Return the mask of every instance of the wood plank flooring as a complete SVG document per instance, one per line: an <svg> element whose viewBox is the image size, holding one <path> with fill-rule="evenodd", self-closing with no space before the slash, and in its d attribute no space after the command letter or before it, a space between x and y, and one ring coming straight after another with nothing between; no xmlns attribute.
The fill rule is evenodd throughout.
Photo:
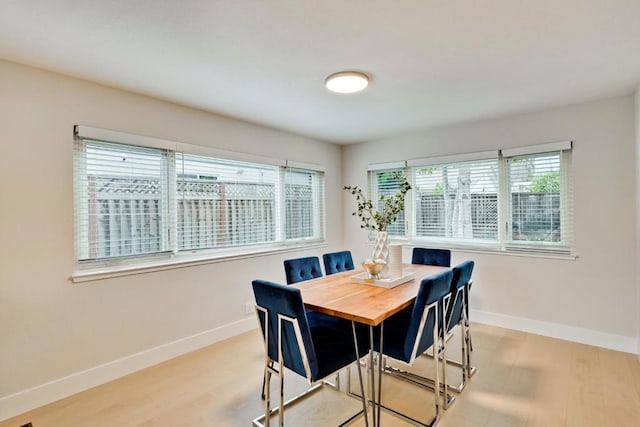
<svg viewBox="0 0 640 427"><path fill-rule="evenodd" d="M475 323L472 327L474 348L473 361L479 370L450 409L442 412L440 427L520 426L550 427L559 426L589 426L640 427L640 361L636 355L628 354ZM112 426L116 427L233 426L247 427L263 410L260 393L263 364L263 346L258 331L252 331L83 392L0 423L0 427L19 427L30 422L36 427ZM335 426L359 409L359 402L333 390L326 389L286 412L286 426ZM404 408L426 421L433 395L415 390L410 385L385 377L383 401L391 406ZM304 389L307 385L295 375L287 375L285 393L289 396ZM404 421L383 412L382 424L386 426L407 426ZM459 357L459 337L454 336L447 346L452 357ZM428 359L422 358L413 368L431 370ZM459 379L459 371L450 367L450 377L454 381ZM364 426L362 419L355 422L354 426ZM276 397L276 380L271 395Z"/></svg>

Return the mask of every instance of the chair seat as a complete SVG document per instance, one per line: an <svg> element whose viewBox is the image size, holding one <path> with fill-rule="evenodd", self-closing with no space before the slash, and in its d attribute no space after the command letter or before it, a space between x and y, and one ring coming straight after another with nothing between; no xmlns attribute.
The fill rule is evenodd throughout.
<svg viewBox="0 0 640 427"><path fill-rule="evenodd" d="M414 306L409 306L386 320L384 323L384 344L383 353L388 356L410 364L413 352L413 342L406 342L407 326L411 322ZM429 348L432 344L432 337L424 333L419 344L419 348ZM374 336L374 344L376 352L380 352L379 339L379 326ZM433 318L428 318L423 330L428 331L433 330ZM438 315L439 319L441 319L441 315Z"/></svg>

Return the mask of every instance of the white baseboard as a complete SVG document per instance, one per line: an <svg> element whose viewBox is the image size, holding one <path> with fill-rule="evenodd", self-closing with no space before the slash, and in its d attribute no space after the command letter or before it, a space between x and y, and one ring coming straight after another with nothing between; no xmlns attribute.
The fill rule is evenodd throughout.
<svg viewBox="0 0 640 427"><path fill-rule="evenodd" d="M256 322L254 316L245 319L184 338L137 353L91 368L0 398L0 421L7 419L25 412L88 389L184 354L193 351L256 328Z"/></svg>
<svg viewBox="0 0 640 427"><path fill-rule="evenodd" d="M613 334L592 330L559 324L500 314L470 309L470 320L474 322L496 326L565 340L634 354L638 354L638 349L640 344L637 338Z"/></svg>

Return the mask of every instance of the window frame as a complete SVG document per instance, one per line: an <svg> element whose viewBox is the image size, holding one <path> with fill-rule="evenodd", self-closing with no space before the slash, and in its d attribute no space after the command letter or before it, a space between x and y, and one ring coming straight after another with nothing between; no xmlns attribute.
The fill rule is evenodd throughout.
<svg viewBox="0 0 640 427"><path fill-rule="evenodd" d="M257 256L291 250L292 248L326 246L324 169L322 165L312 164L215 149L85 126L75 125L74 130L74 172L73 176L74 194L74 271L70 278L75 282L80 282L149 271L154 271L191 265ZM167 153L161 175L167 177L166 194L161 195L167 202L167 214L160 219L164 225L162 239L167 245L160 251L151 253L83 259L83 248L88 248L89 237L86 231L87 220L81 217L89 212L83 205L88 200L86 160L86 147L88 142L136 147ZM204 157L214 160L241 162L262 167L275 168L274 202L275 206L274 219L276 225L274 241L252 244L179 250L177 207L179 198L177 164L182 153ZM311 214L313 218L313 236L291 239L285 239L286 214L284 210L284 176L290 168L309 173L315 186L311 188L313 200Z"/></svg>
<svg viewBox="0 0 640 427"><path fill-rule="evenodd" d="M505 178L504 187L504 193L507 197L504 208L506 213L504 220L505 224L504 250L514 252L536 253L566 255L573 255L574 249L573 190L572 169L572 142L569 141L505 150L501 153L501 161L503 165ZM513 159L547 157L557 153L559 157L559 216L561 241L555 242L543 241L539 242L514 240L512 236L514 231L512 211L513 206L512 199L513 194L511 188L512 182L509 167L509 161Z"/></svg>

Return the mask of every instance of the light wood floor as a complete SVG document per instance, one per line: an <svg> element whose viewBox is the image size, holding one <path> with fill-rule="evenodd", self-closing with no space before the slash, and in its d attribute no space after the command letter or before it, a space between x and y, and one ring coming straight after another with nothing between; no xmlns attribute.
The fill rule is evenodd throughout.
<svg viewBox="0 0 640 427"><path fill-rule="evenodd" d="M640 363L637 356L500 328L473 324L474 363L479 370L450 409L444 412L438 425L442 427L491 426L581 426L640 426ZM251 420L263 411L260 393L263 362L263 347L258 331L247 333L67 398L0 423L0 427L18 427L30 421L34 427L117 426L168 426L251 426ZM286 412L286 426L329 426L337 424L359 408L359 402L331 389L326 389ZM433 396L385 376L383 401L414 412L425 420ZM305 383L290 374L286 379L287 396L304 389ZM406 426L404 422L390 415L383 415L384 426ZM454 337L448 348L459 347L459 337ZM452 368L449 376L459 378ZM352 425L361 426L360 420ZM453 348L449 353L459 353Z"/></svg>

